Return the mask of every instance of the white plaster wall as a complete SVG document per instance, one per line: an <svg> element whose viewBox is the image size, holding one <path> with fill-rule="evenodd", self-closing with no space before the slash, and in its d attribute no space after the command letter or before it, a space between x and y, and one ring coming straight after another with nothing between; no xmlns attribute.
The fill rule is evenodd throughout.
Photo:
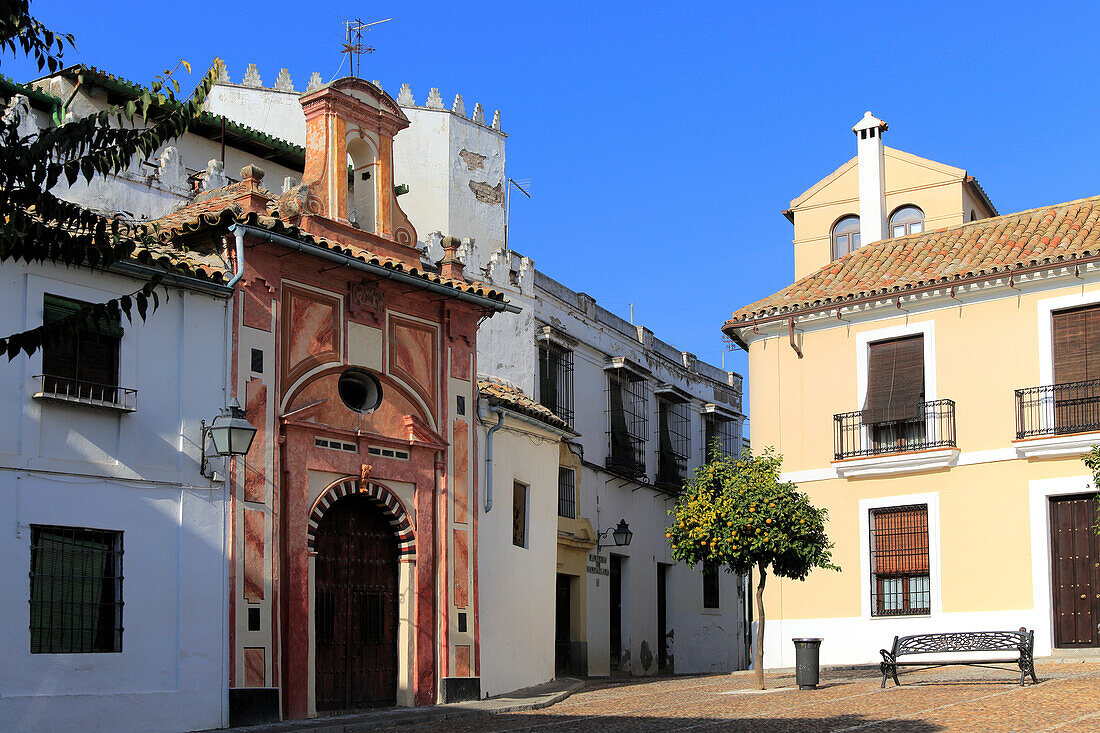
<svg viewBox="0 0 1100 733"><path fill-rule="evenodd" d="M135 157L125 171L107 178L97 177L89 183L80 177L71 187L64 180L53 190L58 196L96 211L112 214L123 212L139 220L156 219L191 199L192 194L187 175L206 170L210 161L222 159L221 143L193 134L186 134L158 150L146 162ZM250 164L256 164L265 171L264 185L276 195L281 192L284 178L290 177L300 182L301 171L291 169L226 145L223 171L229 178L238 179L241 168ZM101 91L93 87L90 91L81 89L71 104L71 111L76 117L96 113L108 107ZM65 79L53 79L48 86L52 93L64 99L72 92L72 85ZM176 151L166 166L165 161L167 147ZM299 105L298 110L304 137L304 119ZM230 118L249 125L247 120L225 115ZM273 122L281 121L283 117L272 115Z"/></svg>
<svg viewBox="0 0 1100 733"><path fill-rule="evenodd" d="M557 539L557 487L559 447L557 437L529 423L507 416L502 429L495 432L493 469L494 503L490 512L480 514L478 529L479 594L481 655L481 694L487 697L546 682L554 678L555 590ZM527 547L516 547L512 541L513 481L528 484L528 528ZM479 424L480 471L484 472L487 424ZM497 417L491 412L485 419L495 426Z"/></svg>
<svg viewBox="0 0 1100 733"><path fill-rule="evenodd" d="M6 416L0 439L0 539L0 582L10 591L0 596L0 728L6 730L176 731L220 726L225 723L226 665L226 579L223 484L214 484L199 475L199 420L212 418L224 403L225 365L224 301L208 295L174 290L147 324L125 322L120 357L120 386L138 388L138 411L127 415L83 406L49 404L33 399L42 356L20 356L0 371L0 413ZM123 531L123 632L122 653L63 655L29 653L28 613L31 523L119 530ZM135 290L141 281L82 269L43 265L5 267L0 273L0 333L8 334L41 324L43 292L87 300L100 300Z"/></svg>
<svg viewBox="0 0 1100 733"><path fill-rule="evenodd" d="M478 278L492 253L504 243L504 202L488 203L478 200L469 183L474 182L503 187L505 180L505 135L450 111L404 106L403 110L410 120L411 126L394 137L395 183L408 183L410 191L399 199L401 205L416 229L421 242L426 242L432 232L475 240L466 259L467 272ZM469 162L460 155L463 150L485 157L482 161L469 156Z"/></svg>
<svg viewBox="0 0 1100 733"><path fill-rule="evenodd" d="M218 83L212 88L203 105L205 110L257 129L291 143L305 147L305 128L304 115L299 101L300 91L285 91L268 88L249 87L232 84Z"/></svg>

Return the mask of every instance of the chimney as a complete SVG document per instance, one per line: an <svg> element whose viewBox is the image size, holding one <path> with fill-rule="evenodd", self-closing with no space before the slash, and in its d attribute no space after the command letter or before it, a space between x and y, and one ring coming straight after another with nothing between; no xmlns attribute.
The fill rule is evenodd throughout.
<svg viewBox="0 0 1100 733"><path fill-rule="evenodd" d="M886 238L886 218L884 150L882 135L889 127L886 123L874 117L868 110L861 121L852 129L857 138L857 151L859 198L860 233L861 247Z"/></svg>
<svg viewBox="0 0 1100 733"><path fill-rule="evenodd" d="M442 244L444 251L444 257L441 261L441 273L444 277L455 280L463 280L463 274L464 264L458 257L458 250L461 245L461 241L456 237L447 236L442 240Z"/></svg>

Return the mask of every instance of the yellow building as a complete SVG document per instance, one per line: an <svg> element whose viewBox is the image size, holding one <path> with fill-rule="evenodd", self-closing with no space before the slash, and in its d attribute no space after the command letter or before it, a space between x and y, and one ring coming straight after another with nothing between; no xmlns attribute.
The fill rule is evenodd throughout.
<svg viewBox="0 0 1100 733"><path fill-rule="evenodd" d="M996 215L997 211L977 181L964 170L884 146L881 139L888 126L868 113L853 130L857 136L858 154L795 198L783 213L794 226L795 279L805 277L863 244L872 243L886 237L951 226Z"/></svg>
<svg viewBox="0 0 1100 733"><path fill-rule="evenodd" d="M891 183L891 171L924 168L928 177L955 176L941 185L878 186L891 208L859 194L864 185L851 162L792 202L796 255L807 274L782 291L737 311L722 329L748 352L753 449L773 446L785 456L784 474L829 512L828 530L841 572L814 571L805 582L770 582L766 594L765 666L793 666L793 637L823 636L823 663L875 663L894 635L938 631L1035 629L1035 654L1100 645L1100 542L1090 528L1096 519L1095 489L1080 456L1100 440L1100 196L997 217L966 173L885 148L885 182ZM869 222L866 206L877 207L889 227L889 212L918 205L924 217L908 234L860 246L833 263L823 251L845 206ZM871 118L880 145L885 124Z"/></svg>

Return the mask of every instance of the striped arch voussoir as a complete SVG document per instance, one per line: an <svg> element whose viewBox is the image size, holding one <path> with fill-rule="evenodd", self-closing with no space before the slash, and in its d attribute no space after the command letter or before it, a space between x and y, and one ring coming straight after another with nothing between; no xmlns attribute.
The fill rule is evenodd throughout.
<svg viewBox="0 0 1100 733"><path fill-rule="evenodd" d="M334 484L324 491L315 503L309 517L308 536L308 550L313 552L318 525L325 512L341 498L355 494L367 497L377 504L385 513L398 543L398 553L400 558L414 558L416 550L415 545L415 537L408 514L400 500L387 488L380 484L368 481L364 490L360 490L360 480L350 478Z"/></svg>

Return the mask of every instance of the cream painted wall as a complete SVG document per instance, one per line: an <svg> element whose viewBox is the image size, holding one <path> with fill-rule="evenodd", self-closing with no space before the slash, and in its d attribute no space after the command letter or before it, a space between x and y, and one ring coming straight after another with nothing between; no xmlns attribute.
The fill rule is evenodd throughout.
<svg viewBox="0 0 1100 733"><path fill-rule="evenodd" d="M490 512L481 511L478 521L478 561L481 655L481 695L486 698L548 681L554 678L555 588L557 565L557 489L559 441L558 435L510 415L505 418L504 427L494 433L493 466L494 503ZM514 480L528 485L526 547L513 545L512 520ZM479 424L479 473L484 473L488 425L496 425L496 414L489 413L488 424ZM483 503L483 496L471 498Z"/></svg>
<svg viewBox="0 0 1100 733"><path fill-rule="evenodd" d="M908 204L916 205L925 212L925 230L956 226L968 221L971 209L975 209L979 219L993 214L971 195L965 182L967 171L886 147L885 152L886 199L887 218L899 207ZM834 225L842 216L859 214L857 165L854 157L793 202L794 226L795 280L810 274L831 262L831 233Z"/></svg>
<svg viewBox="0 0 1100 733"><path fill-rule="evenodd" d="M1059 277L1017 282L1012 290L1004 282L957 293L958 302L941 295L901 302L906 314L889 301L875 310L843 314L847 324L833 314L795 331L804 357L800 359L789 344L786 323L741 332L749 343L749 377L753 449L775 446L785 457L784 471L816 505L829 509L828 531L841 572L815 571L806 581L769 583L765 601L770 623L765 648L767 667L793 664L790 635L826 635L822 659L827 663L873 663L876 649L888 645L893 635L926 631L1029 626L1037 631L1037 653L1050 653L1051 623L1049 578L1044 571L1049 544L1045 502L1032 497L1036 483L1067 481L1073 485L1063 493L1082 490L1080 455L1028 460L1017 452L1014 390L1049 381L1051 353L1049 322L1051 309L1100 301L1100 271L1083 269L1079 280L1069 270ZM833 457L833 415L862 408L860 352L877 336L918 329L925 331L933 357L925 368L934 374L935 398L955 400L958 455L950 466L922 472L839 479ZM884 619L869 617L869 561L866 535L868 506L891 505L890 497L930 496L930 539L941 566L932 570L932 616Z"/></svg>

